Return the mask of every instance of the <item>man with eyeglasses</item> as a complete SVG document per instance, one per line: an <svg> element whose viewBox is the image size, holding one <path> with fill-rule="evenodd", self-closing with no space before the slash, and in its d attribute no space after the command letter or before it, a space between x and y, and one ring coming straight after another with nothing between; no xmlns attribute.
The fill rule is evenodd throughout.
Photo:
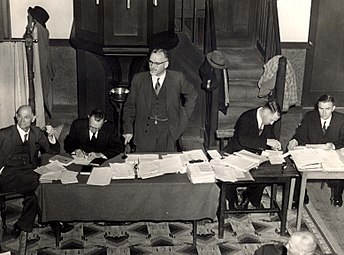
<svg viewBox="0 0 344 255"><path fill-rule="evenodd" d="M71 126L69 134L66 137L64 141L64 149L67 153L74 154L78 157L82 157L93 155L97 158L105 158L109 159L116 156L123 151L122 144L114 126L112 122L106 120L106 115L104 111L97 109L93 109L87 119L80 119L74 120Z"/></svg>
<svg viewBox="0 0 344 255"><path fill-rule="evenodd" d="M136 74L132 80L129 94L123 109L123 135L126 145L133 137L133 143L135 144L137 152L170 152L177 151L177 141L185 130L194 110L198 93L192 84L187 81L185 77L181 72L166 70L169 65L169 61L167 51L163 49L153 49L148 60L149 68L149 72L144 72ZM180 99L183 94L185 102Z"/></svg>
<svg viewBox="0 0 344 255"><path fill-rule="evenodd" d="M24 195L22 212L18 220L14 225L11 234L13 238L18 238L22 231L31 232L33 228L36 216L39 211L39 208L35 191L39 184L39 175L33 171L39 164L39 153L59 154L60 146L54 135L54 130L50 125L44 128L45 132L32 124L36 117L29 105L23 105L18 108L15 116L16 124L5 128L0 129L0 192L15 192Z"/></svg>

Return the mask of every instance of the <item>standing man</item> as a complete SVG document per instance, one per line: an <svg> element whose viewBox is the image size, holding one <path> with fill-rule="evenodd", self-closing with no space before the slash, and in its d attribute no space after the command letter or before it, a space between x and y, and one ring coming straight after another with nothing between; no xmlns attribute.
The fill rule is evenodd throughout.
<svg viewBox="0 0 344 255"><path fill-rule="evenodd" d="M163 49L154 49L150 55L149 60L149 72L144 72L136 74L133 78L129 94L123 109L123 135L126 145L133 137L137 152L172 152L177 150L176 143L186 128L194 110L198 94L193 85L189 83L181 72L166 70L169 64L167 51ZM183 105L181 99L182 94L185 98L185 104Z"/></svg>
<svg viewBox="0 0 344 255"><path fill-rule="evenodd" d="M111 122L107 121L105 112L95 109L90 114L87 119L80 119L74 120L72 124L70 129L70 133L66 137L64 143L64 148L67 153L72 153L79 157L82 157L89 153L93 153L96 157L100 158L100 157L109 159L114 157L122 152L122 144L114 126Z"/></svg>
<svg viewBox="0 0 344 255"><path fill-rule="evenodd" d="M47 137L42 130L30 124L35 121L35 117L30 106L24 105L19 107L15 116L17 124L1 129L0 130L0 190L4 192L16 192L24 195L22 214L14 225L11 235L16 238L20 235L21 231L30 232L32 231L36 215L38 214L39 208L35 191L39 184L38 175L33 170L38 167L39 159L39 152L53 154L58 154L60 150L59 144L53 134L53 130L51 126L46 126Z"/></svg>
<svg viewBox="0 0 344 255"><path fill-rule="evenodd" d="M296 130L295 134L288 145L288 150L292 150L296 145L315 144L326 144L327 149L340 149L344 147L344 115L335 111L335 99L329 95L322 95L318 100L316 107L313 111L307 112ZM330 198L331 204L337 207L341 207L343 203L342 196L344 185L343 181L329 181L330 186L334 187L334 196ZM296 185L297 189L295 189L293 205L298 205L299 189L300 185ZM299 178L296 182L300 182Z"/></svg>
<svg viewBox="0 0 344 255"><path fill-rule="evenodd" d="M244 149L254 153L260 153L264 150L270 148L274 150L281 150L281 143L276 139L274 131L274 123L281 117L281 110L279 105L274 101L269 101L264 106L246 111L240 116L235 125L235 129L233 137L230 140L228 145L224 149L226 152L231 153ZM249 202L256 208L260 208L262 195L265 185L256 185L250 186L243 192L243 198L240 207L245 210L248 206ZM235 209L237 198L236 193L236 189L228 192L227 199L229 201L231 209Z"/></svg>

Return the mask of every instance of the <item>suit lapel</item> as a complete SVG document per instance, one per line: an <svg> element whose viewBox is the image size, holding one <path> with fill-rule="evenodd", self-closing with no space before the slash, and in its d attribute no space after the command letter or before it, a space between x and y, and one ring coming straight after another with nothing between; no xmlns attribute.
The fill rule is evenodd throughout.
<svg viewBox="0 0 344 255"><path fill-rule="evenodd" d="M167 110L168 110L171 103L171 101L172 97L168 95L172 95L172 91L170 91L174 88L172 88L173 86L173 82L172 84L170 74L167 69L166 72L166 76L164 81L163 86L165 86L166 96L166 106Z"/></svg>
<svg viewBox="0 0 344 255"><path fill-rule="evenodd" d="M152 93L151 94L152 86L152 80L151 76L149 72L147 72L147 76L146 77L142 82L142 91L138 92L141 93L144 95L145 101L147 105L149 112L151 111L151 107Z"/></svg>

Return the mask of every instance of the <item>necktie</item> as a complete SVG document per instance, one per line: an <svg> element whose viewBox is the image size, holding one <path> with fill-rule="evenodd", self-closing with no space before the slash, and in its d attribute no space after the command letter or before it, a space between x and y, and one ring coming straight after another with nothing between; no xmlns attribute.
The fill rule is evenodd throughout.
<svg viewBox="0 0 344 255"><path fill-rule="evenodd" d="M327 133L326 132L326 121L324 121L322 129L323 134Z"/></svg>
<svg viewBox="0 0 344 255"><path fill-rule="evenodd" d="M28 141L27 136L28 138L28 134L26 134L28 133L24 134L24 143Z"/></svg>
<svg viewBox="0 0 344 255"><path fill-rule="evenodd" d="M91 143L91 144L95 145L96 141L96 139L97 139L95 135L97 134L95 133L93 133L90 141Z"/></svg>
<svg viewBox="0 0 344 255"><path fill-rule="evenodd" d="M263 122L260 126L259 131L259 137L261 135L264 129L264 125Z"/></svg>
<svg viewBox="0 0 344 255"><path fill-rule="evenodd" d="M160 85L159 80L161 78L158 78L156 83L154 87L155 93L157 95L158 95L161 87L161 83Z"/></svg>

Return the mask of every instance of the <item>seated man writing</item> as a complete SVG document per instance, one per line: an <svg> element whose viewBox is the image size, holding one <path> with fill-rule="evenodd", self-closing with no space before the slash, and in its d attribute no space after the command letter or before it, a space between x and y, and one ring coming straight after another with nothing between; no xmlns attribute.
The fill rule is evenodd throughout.
<svg viewBox="0 0 344 255"><path fill-rule="evenodd" d="M123 151L123 147L119 137L114 126L111 122L106 120L106 113L100 110L96 109L89 114L88 119L80 119L74 120L72 124L70 129L70 133L66 137L64 143L64 148L67 153L76 154L77 157L84 157L85 155L92 154L99 158L101 157L109 159L114 157Z"/></svg>
<svg viewBox="0 0 344 255"><path fill-rule="evenodd" d="M335 99L329 95L322 95L317 102L316 107L313 111L307 112L296 130L295 134L288 145L288 150L294 149L296 145L315 144L326 144L327 149L340 149L344 147L344 115L335 111ZM329 182L334 188L334 196L330 198L331 203L336 207L341 207L343 203L342 196L344 185L344 181L339 180ZM293 207L298 206L298 199L300 191L300 180L298 177L294 197ZM305 202L308 200L306 195Z"/></svg>
<svg viewBox="0 0 344 255"><path fill-rule="evenodd" d="M17 238L22 231L31 232L33 228L35 219L39 210L39 208L35 191L39 184L39 175L33 171L39 165L39 153L59 154L60 146L53 133L53 129L50 125L45 128L47 135L39 128L31 125L35 120L35 116L30 105L24 105L19 107L15 115L16 125L12 125L6 128L0 129L0 188L1 192L16 192L24 196L22 213L11 232L12 237Z"/></svg>
<svg viewBox="0 0 344 255"><path fill-rule="evenodd" d="M232 153L244 149L254 153L261 153L263 150L268 149L281 150L281 143L276 138L274 132L274 123L281 117L281 110L279 105L274 101L269 101L262 107L249 110L243 113L236 122L234 134L229 143L224 149L225 152ZM265 185L251 185L243 193L243 198L240 205L241 209L246 209L250 201L254 207L259 208L263 206L260 203ZM234 188L228 192L227 197L231 209L235 209L237 200L236 189Z"/></svg>

